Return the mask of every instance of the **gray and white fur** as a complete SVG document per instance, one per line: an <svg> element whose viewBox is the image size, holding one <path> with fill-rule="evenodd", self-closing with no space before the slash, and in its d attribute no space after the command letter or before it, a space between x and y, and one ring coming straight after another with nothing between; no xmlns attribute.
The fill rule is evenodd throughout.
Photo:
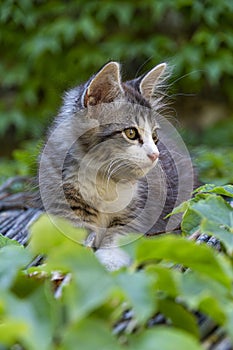
<svg viewBox="0 0 233 350"><path fill-rule="evenodd" d="M164 142L156 139L160 126L158 121L160 113L164 106L163 95L160 88L166 74L166 63L160 64L143 76L131 81L122 83L119 64L115 62L109 62L95 75L88 82L73 89L66 93L64 97L64 103L50 130L45 146L40 158L39 175L40 192L43 206L47 212L66 218L79 227L85 227L94 239L92 246L95 250L98 258L110 271L130 263L128 256L118 246L119 237L128 233L147 234L154 234L166 231L169 219L163 219L177 203L178 193L178 170L171 153ZM173 227L179 223L175 222Z"/></svg>

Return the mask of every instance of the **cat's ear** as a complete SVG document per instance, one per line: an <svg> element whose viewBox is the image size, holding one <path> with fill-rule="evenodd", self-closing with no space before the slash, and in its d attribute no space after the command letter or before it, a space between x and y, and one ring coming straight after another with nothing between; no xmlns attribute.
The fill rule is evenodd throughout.
<svg viewBox="0 0 233 350"><path fill-rule="evenodd" d="M110 62L104 66L95 76L90 82L86 91L84 99L84 104L86 108L89 105L96 105L100 103L107 103L113 101L124 92L121 85L120 72L120 65L116 62Z"/></svg>
<svg viewBox="0 0 233 350"><path fill-rule="evenodd" d="M151 99L153 96L157 86L161 80L162 77L167 67L167 65L166 63L162 63L156 66L151 70L140 80L139 89L139 90L143 97L147 100L151 100Z"/></svg>

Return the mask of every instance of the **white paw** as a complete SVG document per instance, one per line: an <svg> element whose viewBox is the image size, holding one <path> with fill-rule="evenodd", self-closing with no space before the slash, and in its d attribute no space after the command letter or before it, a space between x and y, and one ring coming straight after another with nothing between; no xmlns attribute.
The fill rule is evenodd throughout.
<svg viewBox="0 0 233 350"><path fill-rule="evenodd" d="M131 262L131 260L129 256L122 250L118 248L99 248L95 253L95 254L98 259L107 269L107 270L112 271L117 270L124 266L129 266Z"/></svg>

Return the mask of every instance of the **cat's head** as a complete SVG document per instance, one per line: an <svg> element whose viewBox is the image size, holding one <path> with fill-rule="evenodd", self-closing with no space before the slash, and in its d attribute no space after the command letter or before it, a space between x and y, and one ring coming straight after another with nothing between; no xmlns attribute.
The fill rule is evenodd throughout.
<svg viewBox="0 0 233 350"><path fill-rule="evenodd" d="M86 111L85 118L97 121L96 127L92 128L79 137L77 146L82 148L82 155L86 156L90 165L99 169L103 174L116 180L124 179L129 180L137 179L145 175L157 163L159 156L159 152L157 147L158 137L157 133L158 125L156 119L156 115L159 111L161 105L161 101L156 94L162 81L167 65L163 63L155 67L145 75L134 80L122 83L119 64L116 62L111 62L106 65L82 87L82 93L79 89L79 99L76 98L76 104L78 109L76 122L79 123L78 116L80 109ZM75 95L75 89L71 92Z"/></svg>

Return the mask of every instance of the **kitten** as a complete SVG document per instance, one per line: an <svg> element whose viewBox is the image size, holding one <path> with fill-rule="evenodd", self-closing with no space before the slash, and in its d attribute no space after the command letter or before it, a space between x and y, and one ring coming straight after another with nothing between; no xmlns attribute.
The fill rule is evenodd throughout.
<svg viewBox="0 0 233 350"><path fill-rule="evenodd" d="M88 237L97 257L110 271L130 263L129 257L117 246L119 237L128 233L153 234L173 229L178 225L179 218L163 219L173 208L173 207L189 197L192 190L192 177L191 164L186 154L182 158L182 152L176 150L172 140L170 123L164 120L159 113L164 109L163 94L161 87L167 68L165 63L160 64L141 77L122 83L119 63L110 61L86 83L71 90L65 94L64 103L50 130L46 144L40 158L39 175L40 193L44 209L48 212L69 219L78 227L85 227L90 234ZM180 176L184 186L181 197L179 192ZM169 149L169 145L174 151L174 155ZM165 136L168 132L167 142ZM175 154L178 154L177 162Z"/></svg>

